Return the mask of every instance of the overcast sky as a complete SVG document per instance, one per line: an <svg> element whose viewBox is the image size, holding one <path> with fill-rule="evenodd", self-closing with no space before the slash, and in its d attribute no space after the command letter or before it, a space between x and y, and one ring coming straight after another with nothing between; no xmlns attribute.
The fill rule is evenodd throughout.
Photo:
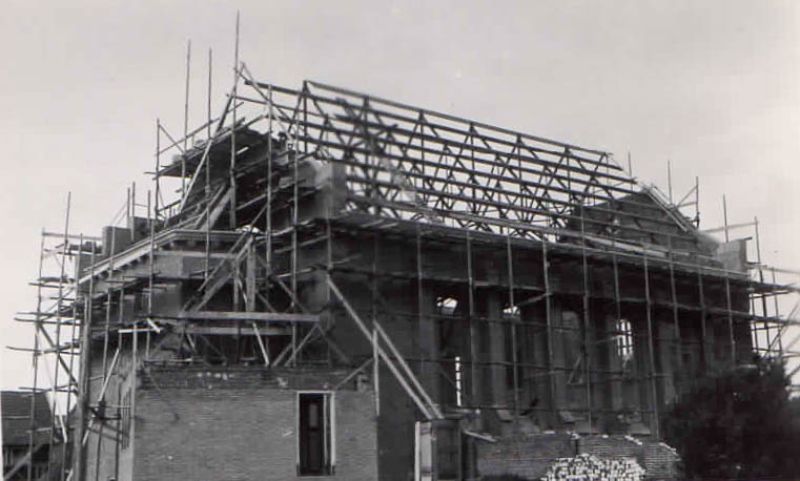
<svg viewBox="0 0 800 481"><path fill-rule="evenodd" d="M232 80L235 10L241 10L241 57L258 78L291 87L311 79L576 144L608 150L623 164L630 150L635 176L666 188L666 163L671 158L676 196L684 194L700 177L702 225L707 229L722 224L722 194L727 193L730 223L760 219L765 262L800 270L800 166L800 3L793 1L707 1L397 2L289 2L105 1L36 2L5 0L0 18L0 120L3 274L0 280L0 345L31 346L31 332L11 319L16 311L34 310L34 290L28 284L36 275L40 229L62 231L66 193L73 191L72 231L96 236L124 202L126 187L135 180L141 192L149 182L142 173L153 168L156 116L175 134L182 130L186 39L193 43L191 124L199 124L205 117L206 49L214 48L215 111L219 110ZM30 357L1 350L3 389L28 384Z"/></svg>

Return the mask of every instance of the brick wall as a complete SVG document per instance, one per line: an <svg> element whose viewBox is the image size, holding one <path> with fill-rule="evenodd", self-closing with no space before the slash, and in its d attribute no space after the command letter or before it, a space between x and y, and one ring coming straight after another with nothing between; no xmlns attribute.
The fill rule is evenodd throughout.
<svg viewBox="0 0 800 481"><path fill-rule="evenodd" d="M583 437L578 440L578 452L581 453L591 454L600 457L635 457L641 460L644 445L639 441L635 441L634 438L623 436L602 436L597 436Z"/></svg>
<svg viewBox="0 0 800 481"><path fill-rule="evenodd" d="M678 468L678 464L679 458L675 450L663 444L652 442L645 444L644 448L642 465L646 471L648 479L661 479L668 480L679 479L680 475Z"/></svg>
<svg viewBox="0 0 800 481"><path fill-rule="evenodd" d="M131 447L124 447L119 438L121 424L119 407L123 405L125 396L131 389L130 352L123 352L118 360L114 375L109 378L103 397L106 403L105 413L106 419L101 422L89 416L90 426L85 450L86 456L86 479L104 481L114 478L120 481L131 481L133 461ZM96 405L101 392L103 383L102 354L96 351L92 362L88 396L92 406ZM108 367L113 356L109 355L107 359Z"/></svg>
<svg viewBox="0 0 800 481"><path fill-rule="evenodd" d="M245 387L238 382L229 387L220 376L215 379L216 384L185 383L183 387L165 386L140 387L137 394L134 474L135 480L190 479L195 481L296 480L297 444L297 391L289 387L284 388L267 384ZM326 478L353 480L377 480L376 432L372 392L342 391L335 392L336 467L334 475Z"/></svg>
<svg viewBox="0 0 800 481"><path fill-rule="evenodd" d="M533 480L543 476L557 458L572 458L578 454L591 454L602 459L634 458L646 470L645 479L678 479L677 463L678 457L674 450L663 444L655 441L637 440L628 436L585 436L575 439L568 434L557 434L540 434L528 437L502 439L495 443L478 443L478 470L481 476L496 476L504 474L512 474Z"/></svg>
<svg viewBox="0 0 800 481"><path fill-rule="evenodd" d="M574 441L569 434L543 434L532 437L500 440L496 443L478 443L477 447L478 451L478 471L481 476L497 476L505 474L512 474L528 479L538 479L543 476L556 458L573 457L576 453Z"/></svg>
<svg viewBox="0 0 800 481"><path fill-rule="evenodd" d="M608 458L623 457L635 457L637 461L645 470L647 479L653 480L658 479L675 479L679 476L678 467L679 458L675 450L660 442L651 440L636 440L628 436L592 436L579 439L579 453L586 453Z"/></svg>

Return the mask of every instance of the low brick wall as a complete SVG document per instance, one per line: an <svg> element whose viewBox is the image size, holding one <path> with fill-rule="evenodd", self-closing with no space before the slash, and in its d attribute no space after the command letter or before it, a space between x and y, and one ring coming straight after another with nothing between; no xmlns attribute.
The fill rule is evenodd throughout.
<svg viewBox="0 0 800 481"><path fill-rule="evenodd" d="M581 454L590 454L602 459L635 459L640 466L645 469L645 480L678 479L679 475L677 468L678 457L673 449L656 441L639 440L628 436L595 436L575 437L569 434L538 434L525 437L500 439L497 443L478 443L478 473L484 477L497 476L506 474L519 476L531 480L537 480L544 476L550 466L559 458L571 458Z"/></svg>
<svg viewBox="0 0 800 481"><path fill-rule="evenodd" d="M659 443L647 443L644 448L644 452L642 464L646 471L648 479L671 480L680 479L681 474L678 468L679 457L676 451L672 448L666 445Z"/></svg>
<svg viewBox="0 0 800 481"><path fill-rule="evenodd" d="M324 389L319 383L290 381L291 376L267 376L257 371L238 370L194 371L163 370L156 372L137 391L135 420L134 457L134 478L138 481L154 481L168 479L183 479L197 481L239 481L290 480L297 479L297 389ZM335 431L336 453L335 473L331 476L314 478L373 481L377 479L377 431L374 415L373 393L369 391L341 390L335 392ZM299 388L292 388L294 384L310 384Z"/></svg>
<svg viewBox="0 0 800 481"><path fill-rule="evenodd" d="M645 470L647 480L666 479L677 479L679 475L677 467L679 458L675 450L664 444L657 441L636 439L629 436L592 436L581 438L578 443L580 453L592 454L601 457L634 457Z"/></svg>
<svg viewBox="0 0 800 481"><path fill-rule="evenodd" d="M500 440L496 443L478 443L478 473L483 477L510 474L533 480L542 478L555 459L574 456L576 452L575 440L568 434L540 434L535 436Z"/></svg>

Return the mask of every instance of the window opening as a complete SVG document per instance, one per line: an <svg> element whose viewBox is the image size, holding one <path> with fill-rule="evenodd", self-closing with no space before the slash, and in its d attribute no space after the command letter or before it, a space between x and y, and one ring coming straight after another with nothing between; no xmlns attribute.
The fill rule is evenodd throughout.
<svg viewBox="0 0 800 481"><path fill-rule="evenodd" d="M633 355L633 338L632 327L629 321L625 319L619 319L616 324L616 348L618 357L626 362L632 359Z"/></svg>
<svg viewBox="0 0 800 481"><path fill-rule="evenodd" d="M460 356L455 356L454 361L455 372L456 390L456 402L457 406L461 407L463 402L462 397L463 375L463 371L462 364Z"/></svg>
<svg viewBox="0 0 800 481"><path fill-rule="evenodd" d="M298 398L299 418L299 462L298 467L299 475L332 475L333 458L331 409L331 397L329 393L300 393Z"/></svg>

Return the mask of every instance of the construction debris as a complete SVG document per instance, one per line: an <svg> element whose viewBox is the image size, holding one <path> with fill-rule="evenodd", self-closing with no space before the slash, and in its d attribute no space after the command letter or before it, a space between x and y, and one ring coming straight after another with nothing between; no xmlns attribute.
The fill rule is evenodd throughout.
<svg viewBox="0 0 800 481"><path fill-rule="evenodd" d="M645 477L645 471L631 458L613 459L600 459L590 454L582 454L572 458L563 458L556 461L541 481L640 481Z"/></svg>

